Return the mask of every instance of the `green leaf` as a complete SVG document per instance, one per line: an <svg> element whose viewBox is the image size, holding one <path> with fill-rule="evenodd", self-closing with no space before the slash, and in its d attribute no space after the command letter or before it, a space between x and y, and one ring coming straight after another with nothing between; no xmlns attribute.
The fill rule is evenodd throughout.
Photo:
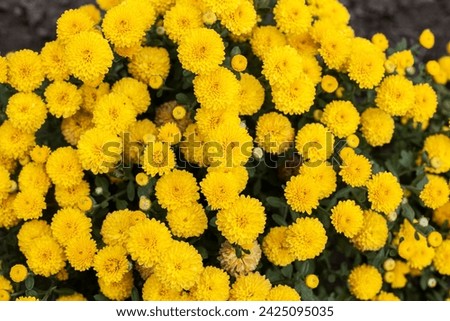
<svg viewBox="0 0 450 321"><path fill-rule="evenodd" d="M96 176L95 179L95 184L97 187L101 187L103 190L104 191L108 191L109 189L109 180L102 176Z"/></svg>
<svg viewBox="0 0 450 321"><path fill-rule="evenodd" d="M277 214L274 214L271 216L274 222L281 226L286 226L288 225L284 218L281 216Z"/></svg>
<svg viewBox="0 0 450 321"><path fill-rule="evenodd" d="M123 210L127 208L128 206L128 202L124 200L117 199L116 198L115 203L117 210Z"/></svg>
<svg viewBox="0 0 450 321"><path fill-rule="evenodd" d="M131 180L130 180L127 186L127 196L128 200L132 202L135 198L135 194L136 192L134 182Z"/></svg>
<svg viewBox="0 0 450 321"><path fill-rule="evenodd" d="M271 268L266 271L266 276L272 284L277 283L281 281L283 281L283 277L279 269L275 268Z"/></svg>
<svg viewBox="0 0 450 321"><path fill-rule="evenodd" d="M231 53L231 57L233 57L233 56L241 54L241 51L239 47L237 46L236 46L232 48Z"/></svg>
<svg viewBox="0 0 450 321"><path fill-rule="evenodd" d="M282 198L275 197L269 196L271 197L267 197L266 200L267 204L268 204L273 207L277 208L281 208L285 206L286 206L286 202L281 199Z"/></svg>
<svg viewBox="0 0 450 321"><path fill-rule="evenodd" d="M415 218L415 214L413 208L407 203L401 205L401 212L402 216L406 218L411 222L413 222L414 218Z"/></svg>
<svg viewBox="0 0 450 321"><path fill-rule="evenodd" d="M208 252L204 247L200 246L195 248L197 249L197 250L200 254L204 260L208 258L209 257Z"/></svg>
<svg viewBox="0 0 450 321"><path fill-rule="evenodd" d="M300 294L303 301L314 301L317 299L313 293L313 291L308 287L306 285L304 282L305 281L300 280L295 284L295 288Z"/></svg>
<svg viewBox="0 0 450 321"><path fill-rule="evenodd" d="M133 287L131 294L131 300L134 301L140 301L140 296L138 291L136 287Z"/></svg>
<svg viewBox="0 0 450 321"><path fill-rule="evenodd" d="M188 96L183 93L179 93L174 97L176 97L176 101L180 104L184 105L188 105L189 104L189 100Z"/></svg>
<svg viewBox="0 0 450 321"><path fill-rule="evenodd" d="M24 283L25 283L25 286L27 290L32 290L34 287L35 281L33 276L31 275L29 275L26 279Z"/></svg>
<svg viewBox="0 0 450 321"><path fill-rule="evenodd" d="M291 279L292 277L293 272L293 268L292 264L290 264L282 268L281 269L281 274L288 279Z"/></svg>

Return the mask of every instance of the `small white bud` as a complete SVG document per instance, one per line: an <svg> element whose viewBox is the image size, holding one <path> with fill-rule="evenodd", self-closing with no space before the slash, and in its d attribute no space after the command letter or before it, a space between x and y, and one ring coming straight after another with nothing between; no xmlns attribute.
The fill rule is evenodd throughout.
<svg viewBox="0 0 450 321"><path fill-rule="evenodd" d="M404 205L408 203L408 199L405 197L403 198L401 203Z"/></svg>
<svg viewBox="0 0 450 321"><path fill-rule="evenodd" d="M241 121L240 123L240 127L246 129L247 129L247 126L245 121Z"/></svg>
<svg viewBox="0 0 450 321"><path fill-rule="evenodd" d="M95 194L98 195L102 195L103 193L103 188L101 187L96 187L95 190Z"/></svg>
<svg viewBox="0 0 450 321"><path fill-rule="evenodd" d="M435 278L430 278L427 283L428 287L433 288L437 285L437 282Z"/></svg>
<svg viewBox="0 0 450 321"><path fill-rule="evenodd" d="M414 74L416 70L415 67L411 66L406 68L406 73L407 71L408 75L412 75Z"/></svg>
<svg viewBox="0 0 450 321"><path fill-rule="evenodd" d="M424 227L428 226L428 222L429 222L427 218L425 217L421 217L419 220L419 225L423 226Z"/></svg>
<svg viewBox="0 0 450 321"><path fill-rule="evenodd" d="M387 217L390 222L394 222L397 218L398 216L397 212L394 211L390 213L387 216Z"/></svg>
<svg viewBox="0 0 450 321"><path fill-rule="evenodd" d="M264 151L259 147L255 147L253 150L253 156L258 160L262 159L264 155Z"/></svg>
<svg viewBox="0 0 450 321"><path fill-rule="evenodd" d="M156 33L161 36L165 34L165 28L162 26L158 26L156 29Z"/></svg>

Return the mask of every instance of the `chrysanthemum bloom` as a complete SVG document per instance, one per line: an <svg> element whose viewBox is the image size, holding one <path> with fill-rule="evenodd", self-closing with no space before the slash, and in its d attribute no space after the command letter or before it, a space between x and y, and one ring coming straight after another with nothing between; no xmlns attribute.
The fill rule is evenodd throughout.
<svg viewBox="0 0 450 321"><path fill-rule="evenodd" d="M238 186L239 193L243 191L245 188L247 184L249 177L248 172L245 166L237 166L233 167L208 167L207 169L208 173L215 172L220 172L230 174L229 179L235 180L237 182Z"/></svg>
<svg viewBox="0 0 450 321"><path fill-rule="evenodd" d="M374 267L366 264L364 264L354 268L351 272L349 276L348 281L350 291L357 299L362 300L370 300L378 294L381 289L382 285L382 277L378 270Z"/></svg>
<svg viewBox="0 0 450 321"><path fill-rule="evenodd" d="M253 141L246 128L232 124L224 124L207 135L204 140L205 144L203 151L208 160L209 164L214 167L223 167L242 166L246 164L251 155L253 147Z"/></svg>
<svg viewBox="0 0 450 321"><path fill-rule="evenodd" d="M412 108L408 111L407 116L417 122L425 123L431 119L436 112L438 103L437 99L437 95L433 88L427 83L414 85L415 98L415 102Z"/></svg>
<svg viewBox="0 0 450 321"><path fill-rule="evenodd" d="M389 48L389 42L385 35L382 33L375 33L371 38L371 42L376 46L382 51L384 52L385 50Z"/></svg>
<svg viewBox="0 0 450 321"><path fill-rule="evenodd" d="M314 102L315 94L315 85L307 75L300 73L297 78L288 83L272 85L272 97L276 109L286 114L295 114L299 115L309 111Z"/></svg>
<svg viewBox="0 0 450 321"><path fill-rule="evenodd" d="M411 51L412 50L403 50L394 53L387 58L389 59L385 62L391 64L393 68L393 70L389 70L389 69L386 64L385 66L387 73L391 73L395 70L399 75L404 76L406 73L407 68L412 67L414 64L414 57Z"/></svg>
<svg viewBox="0 0 450 321"><path fill-rule="evenodd" d="M54 238L49 235L44 235L34 239L33 246L32 245L26 253L27 264L32 272L38 275L48 277L57 273L63 268L65 264L65 260L63 250Z"/></svg>
<svg viewBox="0 0 450 321"><path fill-rule="evenodd" d="M108 172L120 159L122 150L122 146L120 138L118 136L111 133L97 128L93 128L85 132L80 138L78 142L78 155L83 168L83 169L92 171L95 174Z"/></svg>
<svg viewBox="0 0 450 321"><path fill-rule="evenodd" d="M199 74L193 79L194 93L198 101L204 108L213 109L239 109L239 98L240 84L233 73L224 67L218 67L212 72Z"/></svg>
<svg viewBox="0 0 450 321"><path fill-rule="evenodd" d="M385 78L376 90L377 94L375 100L376 105L381 109L393 116L404 116L413 107L415 100L415 92L413 83L405 77L398 75L393 75Z"/></svg>
<svg viewBox="0 0 450 321"><path fill-rule="evenodd" d="M432 231L427 237L428 244L433 247L435 248L441 245L443 241L443 238L441 233L437 231Z"/></svg>
<svg viewBox="0 0 450 321"><path fill-rule="evenodd" d="M82 32L68 39L65 51L65 60L67 63L70 73L88 85L98 86L111 66L113 62L113 53L106 39L104 39L98 32Z"/></svg>
<svg viewBox="0 0 450 321"><path fill-rule="evenodd" d="M87 300L82 294L75 292L75 293L67 295L62 295L57 298L56 301L77 301L75 302L83 301L87 301Z"/></svg>
<svg viewBox="0 0 450 321"><path fill-rule="evenodd" d="M287 34L286 37L288 44L297 50L297 52L298 52L304 56L314 56L319 53L318 52L318 45L312 38L311 34L308 32L302 32L304 33L296 34Z"/></svg>
<svg viewBox="0 0 450 321"><path fill-rule="evenodd" d="M8 292L12 292L13 290L12 284L11 284L10 280L8 280L5 276L1 275L0 276L0 290L4 290Z"/></svg>
<svg viewBox="0 0 450 321"><path fill-rule="evenodd" d="M42 64L42 60L38 53L27 49L25 49L8 54L7 58L8 64L8 81L10 85L19 91L24 92L30 92L38 88L44 80L45 74Z"/></svg>
<svg viewBox="0 0 450 321"><path fill-rule="evenodd" d="M50 155L51 151L51 150L48 146L44 145L41 146L37 145L31 150L30 155L31 158L35 163L42 164L46 163L49 155Z"/></svg>
<svg viewBox="0 0 450 321"><path fill-rule="evenodd" d="M21 227L17 235L19 248L21 252L26 255L29 251L34 245L35 239L44 235L51 236L51 230L50 225L46 222L42 220L32 220L24 223Z"/></svg>
<svg viewBox="0 0 450 321"><path fill-rule="evenodd" d="M34 134L24 132L20 129L14 127L9 120L5 120L0 126L0 154L4 157L10 159L18 159L24 156L24 155L35 143L35 138Z"/></svg>
<svg viewBox="0 0 450 321"><path fill-rule="evenodd" d="M187 31L203 27L202 11L194 5L190 3L180 3L176 2L178 3L173 7L165 14L164 19L164 28L166 33L170 39L176 43L179 43Z"/></svg>
<svg viewBox="0 0 450 321"><path fill-rule="evenodd" d="M336 183L337 178L336 173L333 168L330 164L326 162L322 162L317 166L310 166L307 164L302 165L300 169L301 175L310 177L314 182L320 182L317 187L319 194L319 199L327 198L335 191L337 186Z"/></svg>
<svg viewBox="0 0 450 321"><path fill-rule="evenodd" d="M56 81L47 87L44 94L46 99L47 105L51 114L57 117L67 118L74 115L80 108L83 101L81 93L76 86L70 83L62 81Z"/></svg>
<svg viewBox="0 0 450 321"><path fill-rule="evenodd" d="M400 301L400 298L398 297L394 294L390 292L381 291L378 295L373 298L372 300L377 301Z"/></svg>
<svg viewBox="0 0 450 321"><path fill-rule="evenodd" d="M142 288L142 299L145 301L179 301L181 298L181 291L170 288L165 284L158 279L155 274L152 274L145 282Z"/></svg>
<svg viewBox="0 0 450 321"><path fill-rule="evenodd" d="M225 13L234 11L238 7L241 2L242 1L236 0L232 0L224 2L225 1L217 0L204 0L204 2L207 8L209 8L215 13L219 15L225 14Z"/></svg>
<svg viewBox="0 0 450 321"><path fill-rule="evenodd" d="M13 203L13 207L17 218L25 220L38 219L43 215L43 210L46 209L47 205L45 201L45 198L39 190L35 190L34 189L23 191L18 193L15 198Z"/></svg>
<svg viewBox="0 0 450 321"><path fill-rule="evenodd" d="M129 263L126 257L127 253L123 247L119 246L105 246L95 255L93 268L97 273L98 279L103 279L106 283L119 282L125 275L129 269Z"/></svg>
<svg viewBox="0 0 450 321"><path fill-rule="evenodd" d="M131 296L133 286L134 286L133 278L133 274L130 270L130 272L125 273L123 277L119 281L115 282L106 282L108 281L100 277L98 280L99 287L101 292L108 298L112 300L121 301L125 300Z"/></svg>
<svg viewBox="0 0 450 321"><path fill-rule="evenodd" d="M315 123L310 123L302 127L298 132L295 141L295 146L297 150L304 159L309 160L309 163L314 164L318 164L318 161L324 161L330 157L333 152L334 142L334 135L328 131L326 127L321 124Z"/></svg>
<svg viewBox="0 0 450 321"><path fill-rule="evenodd" d="M150 105L151 101L150 95L147 88L147 85L133 78L125 77L115 82L111 91L126 96L134 107L136 114L140 114L146 112Z"/></svg>
<svg viewBox="0 0 450 321"><path fill-rule="evenodd" d="M377 251L383 247L386 243L388 236L388 228L386 219L382 215L370 210L364 211L364 219L362 227L357 235L350 240L354 243L355 247L361 251Z"/></svg>
<svg viewBox="0 0 450 321"><path fill-rule="evenodd" d="M67 188L60 185L55 185L55 198L58 203L59 207L68 207L72 206L78 202L81 198L89 196L90 192L89 184L83 180L78 184Z"/></svg>
<svg viewBox="0 0 450 321"><path fill-rule="evenodd" d="M19 223L19 219L16 214L14 210L13 204L14 204L15 195L11 194L6 198L0 201L0 227L4 228L9 229L15 226Z"/></svg>
<svg viewBox="0 0 450 321"><path fill-rule="evenodd" d="M211 266L207 266L203 271L198 281L195 286L191 288L190 292L194 300L201 301L227 301L229 297L230 288L230 284L229 275L221 269Z"/></svg>
<svg viewBox="0 0 450 321"><path fill-rule="evenodd" d="M450 192L448 183L445 178L435 175L427 175L428 183L424 187L419 196L426 206L433 209L436 209L446 204L449 200L449 196Z"/></svg>
<svg viewBox="0 0 450 321"><path fill-rule="evenodd" d="M218 211L216 223L218 229L229 242L237 244L246 248L263 232L266 220L265 210L260 201L254 198L242 195L228 208Z"/></svg>
<svg viewBox="0 0 450 321"><path fill-rule="evenodd" d="M432 220L437 224L441 226L445 224L447 221L447 224L450 224L450 202L447 202L447 203L440 207L434 210Z"/></svg>
<svg viewBox="0 0 450 321"><path fill-rule="evenodd" d="M173 241L170 247L161 253L155 266L154 272L156 277L164 284L173 289L179 291L183 290L188 290L197 283L203 271L202 257L194 247L187 242Z"/></svg>
<svg viewBox="0 0 450 321"><path fill-rule="evenodd" d="M69 79L69 72L66 63L64 59L64 44L58 40L54 40L56 41L47 42L42 49L40 54L43 68L46 74L46 77L50 80L56 80L61 81Z"/></svg>
<svg viewBox="0 0 450 321"><path fill-rule="evenodd" d="M168 122L160 127L158 130L158 137L157 135L158 140L164 143L166 143L170 145L175 145L179 143L181 139L182 134L178 126L175 122Z"/></svg>
<svg viewBox="0 0 450 321"><path fill-rule="evenodd" d="M315 274L308 274L305 279L305 283L309 288L314 289L319 285L319 279L317 275Z"/></svg>
<svg viewBox="0 0 450 321"><path fill-rule="evenodd" d="M394 121L392 117L386 112L378 108L367 108L361 115L361 130L366 140L372 147L381 146L390 142L393 136L394 130Z"/></svg>
<svg viewBox="0 0 450 321"><path fill-rule="evenodd" d="M296 50L287 44L286 46L276 47L268 52L263 61L263 68L262 73L269 81L272 86L280 85L284 85L286 86L290 84L299 77L299 72L302 68L302 58Z"/></svg>
<svg viewBox="0 0 450 321"><path fill-rule="evenodd" d="M96 106L97 102L101 97L110 93L110 85L104 82L96 86L91 86L84 84L80 87L80 90L83 98L82 109L87 112L92 113Z"/></svg>
<svg viewBox="0 0 450 321"><path fill-rule="evenodd" d="M125 247L128 241L129 233L129 229L140 222L144 221L147 217L143 212L139 211L131 211L127 209L125 210L120 210L109 213L107 215L103 221L100 232L103 242L108 245L120 245Z"/></svg>
<svg viewBox="0 0 450 321"><path fill-rule="evenodd" d="M221 22L232 34L236 36L247 35L251 33L252 29L256 26L257 22L257 13L254 7L253 3L245 1L241 1L237 8L233 11L228 11L221 15Z"/></svg>
<svg viewBox="0 0 450 321"><path fill-rule="evenodd" d="M171 247L172 243L172 238L170 232L164 224L154 219L147 219L136 224L130 228L128 234L129 236L127 242L126 247L133 260L146 267L152 267L159 262L160 255Z"/></svg>
<svg viewBox="0 0 450 321"><path fill-rule="evenodd" d="M9 172L7 169L0 165L0 201L1 199L5 199L7 198L9 193L10 193L11 185L10 173Z"/></svg>
<svg viewBox="0 0 450 321"><path fill-rule="evenodd" d="M326 232L321 222L316 218L311 218L307 217L297 219L295 223L291 225L286 233L286 242L290 248L290 251L294 254L296 259L300 261L303 261L314 258L322 253L325 247L327 240Z"/></svg>
<svg viewBox="0 0 450 321"><path fill-rule="evenodd" d="M284 192L287 202L295 211L302 212L306 212L307 214L311 214L313 209L317 208L319 204L319 195L320 189L317 187L315 181L309 176L300 175L296 176L293 176L287 184Z"/></svg>
<svg viewBox="0 0 450 321"><path fill-rule="evenodd" d="M163 175L170 172L175 166L175 154L171 148L169 144L161 142L150 142L145 148L142 161L142 165L145 172L150 176Z"/></svg>
<svg viewBox="0 0 450 321"><path fill-rule="evenodd" d="M77 209L68 207L61 209L53 216L51 226L52 234L55 238L61 245L66 246L68 241L76 237L81 236L88 238L90 238L90 234L92 225L91 219L88 217L81 211Z"/></svg>
<svg viewBox="0 0 450 321"><path fill-rule="evenodd" d="M97 246L95 240L91 239L89 235L80 235L79 235L69 240L66 243L65 253L68 261L73 268L78 271L84 271L89 269L93 266L95 255L97 251Z"/></svg>
<svg viewBox="0 0 450 321"><path fill-rule="evenodd" d="M298 292L293 288L286 285L278 285L270 289L268 296L266 297L266 301L298 301L302 300Z"/></svg>
<svg viewBox="0 0 450 321"><path fill-rule="evenodd" d="M363 225L364 218L362 209L352 200L347 200L345 201L339 201L339 203L332 208L331 213L332 211L331 220L333 225L338 233L343 233L346 237L350 238L354 237L358 233L359 233Z"/></svg>
<svg viewBox="0 0 450 321"><path fill-rule="evenodd" d="M160 205L164 208L171 210L175 210L180 207L187 206L198 200L200 196L198 192L199 188L195 178L190 172L183 170L175 170L166 174L159 179L155 186L156 196Z"/></svg>
<svg viewBox="0 0 450 321"><path fill-rule="evenodd" d="M450 266L448 263L450 260L450 240L444 240L440 246L436 248L436 253L433 260L433 263L439 273L443 275L450 275Z"/></svg>
<svg viewBox="0 0 450 321"><path fill-rule="evenodd" d="M260 275L258 271L247 275L238 276L230 291L230 300L235 301L265 301L269 294L271 289L271 284L269 280L264 276Z"/></svg>
<svg viewBox="0 0 450 321"><path fill-rule="evenodd" d="M108 10L103 19L102 24L102 29L105 36L113 45L122 48L129 48L140 44L141 40L145 37L145 33L147 28L147 19L155 21L155 14L153 10L146 11L145 15L137 11L137 7L131 2L126 1L110 10Z"/></svg>
<svg viewBox="0 0 450 321"><path fill-rule="evenodd" d="M124 94L113 92L104 96L99 99L93 113L93 122L97 128L115 134L121 134L128 130L129 126L136 120L136 112L130 99Z"/></svg>
<svg viewBox="0 0 450 321"><path fill-rule="evenodd" d="M372 166L369 160L365 156L361 155L354 154L348 156L343 159L343 163L340 167L342 168L339 173L342 178L344 182L353 187L365 186L370 177L372 173Z"/></svg>
<svg viewBox="0 0 450 321"><path fill-rule="evenodd" d="M261 116L258 120L256 128L256 137L255 141L266 151L275 154L279 154L284 152L293 144L294 136L294 130L288 118L275 112L267 113Z"/></svg>
<svg viewBox="0 0 450 321"><path fill-rule="evenodd" d="M339 84L337 80L334 76L330 75L324 75L321 82L321 89L327 93L331 93L335 92L339 85Z"/></svg>
<svg viewBox="0 0 450 321"><path fill-rule="evenodd" d="M428 136L425 140L423 149L427 154L432 164L434 163L434 166L427 168L427 170L433 173L444 173L450 170L450 138L443 134L437 134Z"/></svg>
<svg viewBox="0 0 450 321"><path fill-rule="evenodd" d="M241 121L238 115L237 110L223 109L212 109L201 107L196 110L195 120L198 132L201 136L206 137L210 133L218 129L223 124L239 126ZM189 138L189 136L186 137Z"/></svg>
<svg viewBox="0 0 450 321"><path fill-rule="evenodd" d="M50 180L46 173L42 164L38 164L31 162L24 166L20 172L18 180L19 189L25 192L29 190L34 189L45 195L50 187Z"/></svg>
<svg viewBox="0 0 450 321"><path fill-rule="evenodd" d="M255 28L252 33L252 37L250 40L250 45L251 43L253 53L259 58L262 59L267 55L269 51L273 48L285 46L287 42L286 38L283 33L274 26L261 26Z"/></svg>
<svg viewBox="0 0 450 321"><path fill-rule="evenodd" d="M11 280L17 283L23 282L27 277L28 275L28 271L27 267L22 264L15 264L15 265L11 267L9 274Z"/></svg>
<svg viewBox="0 0 450 321"><path fill-rule="evenodd" d="M46 169L47 173L55 185L60 185L63 187L68 188L80 184L82 180L84 174L83 169L80 162L79 155L76 150L71 147L60 147L52 153L49 157L46 165Z"/></svg>
<svg viewBox="0 0 450 321"><path fill-rule="evenodd" d="M8 62L6 58L1 56L0 57L0 83L6 83L7 81L8 66Z"/></svg>
<svg viewBox="0 0 450 321"><path fill-rule="evenodd" d="M320 40L320 45L319 52L321 56L324 60L326 65L331 69L341 70L345 64L348 60L349 56L351 52L351 48L352 38L342 32L336 31L327 32Z"/></svg>
<svg viewBox="0 0 450 321"><path fill-rule="evenodd" d="M44 103L40 97L33 93L17 93L10 97L6 109L6 114L8 117L11 124L18 129L22 130L24 132L34 134L42 125L44 123L47 116L47 109Z"/></svg>
<svg viewBox="0 0 450 321"><path fill-rule="evenodd" d="M240 275L245 275L255 270L258 265L260 261L262 252L260 247L257 241L255 241L251 244L250 248L247 248L246 251L242 251L238 257L236 246L234 246L227 241L225 241L221 246L219 251L219 255L218 259L222 268L232 276L236 277Z"/></svg>
<svg viewBox="0 0 450 321"><path fill-rule="evenodd" d="M136 79L152 87L152 77L156 77L161 80L161 83L163 83L167 77L169 73L170 67L170 60L168 52L165 48L149 47L143 47L131 58L128 67L130 74Z"/></svg>
<svg viewBox="0 0 450 321"><path fill-rule="evenodd" d="M78 111L74 116L67 118L63 118L61 125L61 131L63 135L65 140L70 144L74 146L77 145L80 138L86 131L90 129L94 126L92 122L92 114L84 111Z"/></svg>
<svg viewBox="0 0 450 321"><path fill-rule="evenodd" d="M265 91L263 87L259 81L253 75L245 73L241 73L240 85L239 96L240 105L239 106L239 115L252 115L258 111L264 103L265 95Z"/></svg>
<svg viewBox="0 0 450 321"><path fill-rule="evenodd" d="M394 175L389 172L383 172L373 175L366 185L368 189L368 198L371 203L372 209L383 213L387 214L395 210L399 206L403 196L403 192L398 180Z"/></svg>
<svg viewBox="0 0 450 321"><path fill-rule="evenodd" d="M270 229L270 230L264 238L262 244L262 249L264 254L270 262L276 265L281 266L285 266L292 263L295 259L295 255L291 252L286 240L287 232L289 227L282 226L278 226Z"/></svg>
<svg viewBox="0 0 450 321"><path fill-rule="evenodd" d="M349 101L333 101L328 104L325 107L321 120L337 137L342 138L346 137L356 132L360 121L360 117L358 112L354 105Z"/></svg>
<svg viewBox="0 0 450 321"><path fill-rule="evenodd" d="M200 184L202 192L208 202L208 204L212 210L229 208L239 197L239 193L241 192L240 187L237 180L234 178L232 173L228 173L217 171L208 173L204 179L202 180Z"/></svg>
<svg viewBox="0 0 450 321"><path fill-rule="evenodd" d="M396 260L394 270L392 271L394 277L391 283L392 288L396 289L405 287L405 284L406 286L408 279L407 281L406 275L410 272L410 268L408 264L408 263L405 262L400 260Z"/></svg>
<svg viewBox="0 0 450 321"><path fill-rule="evenodd" d="M207 229L208 221L205 211L201 204L196 203L192 203L191 205L184 207L180 207L175 210L171 211L169 210L166 217L170 229L175 236L184 238L195 237L199 237Z"/></svg>
<svg viewBox="0 0 450 321"><path fill-rule="evenodd" d="M430 29L426 29L424 30L423 30L419 37L419 42L424 48L429 49L433 48L435 42L435 38L434 35Z"/></svg>
<svg viewBox="0 0 450 321"><path fill-rule="evenodd" d="M310 28L312 21L312 16L308 6L303 1L289 0L281 0L277 2L277 3L273 11L277 26L280 30L287 34L301 34L305 32Z"/></svg>
<svg viewBox="0 0 450 321"><path fill-rule="evenodd" d="M84 11L79 9L71 9L65 11L59 18L57 21L57 25L56 32L58 39L64 43L67 43L73 36L78 34L84 32L92 31L95 25L95 21Z"/></svg>

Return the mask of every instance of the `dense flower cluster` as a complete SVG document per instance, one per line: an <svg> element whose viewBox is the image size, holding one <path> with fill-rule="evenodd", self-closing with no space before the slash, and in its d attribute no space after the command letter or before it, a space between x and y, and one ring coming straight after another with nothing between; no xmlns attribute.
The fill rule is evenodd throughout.
<svg viewBox="0 0 450 321"><path fill-rule="evenodd" d="M450 255L450 93L446 85L450 80L450 52L438 60L422 61L425 50L434 46L434 36L428 28L418 38L420 45L408 46L406 41L391 47L384 34L375 34L370 40L355 36L347 9L337 0L220 1L216 0L97 0L97 4L66 11L57 21L57 39L46 44L40 53L23 49L0 58L0 300L270 300L357 299L361 300L444 299L449 297Z"/></svg>

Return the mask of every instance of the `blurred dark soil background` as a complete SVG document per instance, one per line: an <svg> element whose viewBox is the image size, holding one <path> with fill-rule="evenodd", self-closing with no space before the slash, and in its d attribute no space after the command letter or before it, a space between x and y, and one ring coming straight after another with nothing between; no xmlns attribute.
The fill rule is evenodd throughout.
<svg viewBox="0 0 450 321"><path fill-rule="evenodd" d="M445 53L445 45L450 39L450 0L341 0L351 12L351 24L359 36L369 37L378 32L384 32L393 43L397 42L403 37L415 40L423 29L429 28L436 34L436 45L429 55L433 57L439 57ZM45 42L55 38L55 21L64 10L88 3L93 3L95 0L0 0L0 54L4 55L8 52L25 48L39 50Z"/></svg>

